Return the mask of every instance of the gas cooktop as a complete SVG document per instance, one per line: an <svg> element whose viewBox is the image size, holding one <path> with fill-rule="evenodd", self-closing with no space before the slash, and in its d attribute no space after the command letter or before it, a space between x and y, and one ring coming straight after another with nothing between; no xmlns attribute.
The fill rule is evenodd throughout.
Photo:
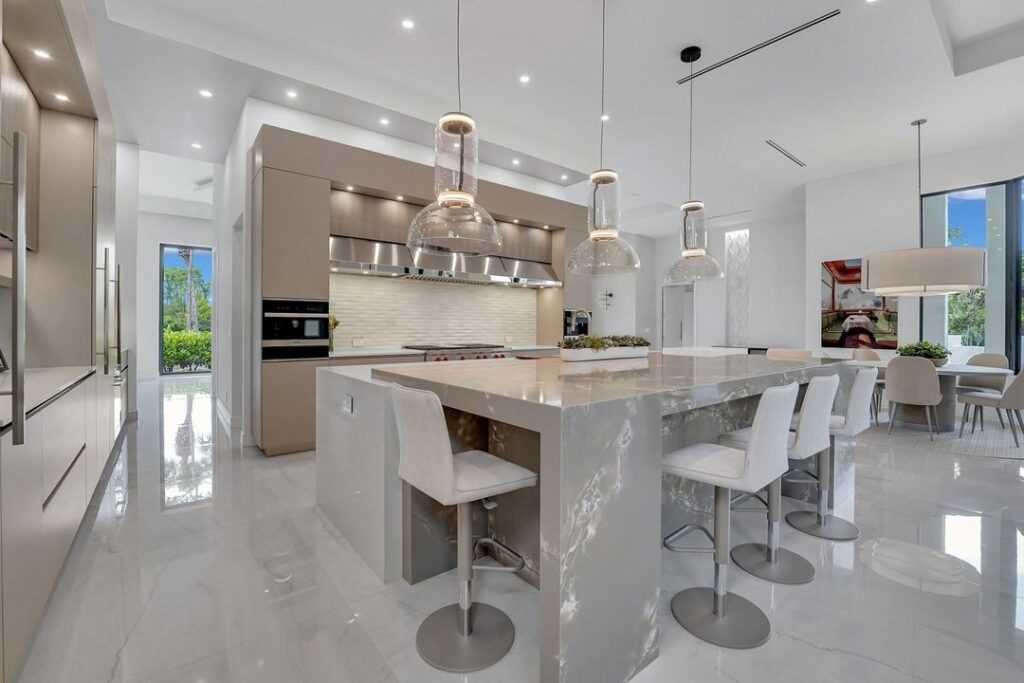
<svg viewBox="0 0 1024 683"><path fill-rule="evenodd" d="M431 352L432 351L437 351L489 349L498 349L503 347L498 344L476 343L470 344L448 344L444 345L436 344L410 345L402 346L406 349Z"/></svg>

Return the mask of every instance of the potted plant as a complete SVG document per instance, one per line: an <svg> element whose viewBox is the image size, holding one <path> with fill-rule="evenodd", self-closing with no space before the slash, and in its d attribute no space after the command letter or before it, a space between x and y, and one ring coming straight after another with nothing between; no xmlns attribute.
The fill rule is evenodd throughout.
<svg viewBox="0 0 1024 683"><path fill-rule="evenodd" d="M951 353L947 347L927 341L922 341L905 345L898 347L897 352L898 356L909 356L926 358L932 361L936 367L940 367L946 364Z"/></svg>
<svg viewBox="0 0 1024 683"><path fill-rule="evenodd" d="M559 344L560 350L560 356L563 361L587 361L629 358L643 358L647 356L650 343L645 339L634 336L580 336L564 338Z"/></svg>
<svg viewBox="0 0 1024 683"><path fill-rule="evenodd" d="M337 316L333 313L330 313L328 317L329 343L329 353L334 351L334 331L337 327L339 323Z"/></svg>

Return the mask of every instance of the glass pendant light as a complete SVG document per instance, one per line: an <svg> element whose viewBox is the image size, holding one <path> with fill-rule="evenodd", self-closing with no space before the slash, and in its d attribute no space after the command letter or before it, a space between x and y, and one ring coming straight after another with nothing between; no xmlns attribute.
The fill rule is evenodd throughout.
<svg viewBox="0 0 1024 683"><path fill-rule="evenodd" d="M619 236L621 220L620 196L621 190L618 173L611 169L601 168L590 175L588 183L588 237L569 254L567 268L571 274L595 277L614 275L634 272L640 268L639 256L632 245ZM602 67L600 159L603 167L603 152L605 113L605 60L606 0L602 1Z"/></svg>
<svg viewBox="0 0 1024 683"><path fill-rule="evenodd" d="M681 226L680 235L681 249L680 258L669 267L664 281L666 285L689 284L700 280L721 278L724 274L717 260L707 254L706 210L703 201L691 199L681 205ZM692 46L682 50L681 57L683 61L690 64L691 71L690 88L689 153L688 194L692 198L693 118L693 65L701 56L700 47Z"/></svg>
<svg viewBox="0 0 1024 683"><path fill-rule="evenodd" d="M459 111L446 113L439 119L435 132L434 189L436 200L418 213L410 225L407 244L410 249L443 254L459 253L470 255L493 254L501 247L501 236L497 225L486 209L474 202L477 189L478 133L476 124L472 117L462 112L461 83L461 0L457 0L457 62Z"/></svg>

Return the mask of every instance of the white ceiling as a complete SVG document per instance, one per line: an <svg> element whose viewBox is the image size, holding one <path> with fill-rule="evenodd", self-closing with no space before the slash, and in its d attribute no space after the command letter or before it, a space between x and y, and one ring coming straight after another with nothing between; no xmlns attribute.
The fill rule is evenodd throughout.
<svg viewBox="0 0 1024 683"><path fill-rule="evenodd" d="M213 200L212 184L214 168L212 163L198 160L146 151L141 151L139 166L139 194L141 195L212 204Z"/></svg>
<svg viewBox="0 0 1024 683"><path fill-rule="evenodd" d="M954 44L959 44L982 37L1004 29L1008 26L1024 21L1024 2L1018 0L932 0L948 25L950 36Z"/></svg>
<svg viewBox="0 0 1024 683"><path fill-rule="evenodd" d="M605 163L620 171L631 232L665 235L675 228L675 206L686 197L687 90L674 82L688 71L677 57L680 48L696 43L705 49L699 69L838 7L842 16L704 76L696 82L694 189L713 215L739 212L736 222L755 221L800 210L803 184L811 180L911 159L915 149L910 120L927 116L926 153L934 154L991 142L1019 132L1024 116L1024 59L1012 59L956 78L930 0L789 0L785 2L688 0L609 0ZM89 0L109 93L122 139L135 140L145 149L220 162L246 96L255 96L378 130L380 115L393 120L388 133L421 141L440 113L456 107L454 1L424 3L411 0L297 0L255 3L242 0ZM519 171L542 177L563 168L585 173L597 167L600 103L600 0L475 0L463 3L463 108L474 115L498 165L503 155L523 158ZM809 165L801 169L764 144L771 137ZM964 32L992 31L991 20L974 17ZM411 32L400 27L404 17L417 23ZM206 100L195 93L208 87L216 97ZM294 102L283 95L290 87L301 93ZM195 140L205 146L198 152L188 147ZM518 81L524 72L532 78L527 86Z"/></svg>

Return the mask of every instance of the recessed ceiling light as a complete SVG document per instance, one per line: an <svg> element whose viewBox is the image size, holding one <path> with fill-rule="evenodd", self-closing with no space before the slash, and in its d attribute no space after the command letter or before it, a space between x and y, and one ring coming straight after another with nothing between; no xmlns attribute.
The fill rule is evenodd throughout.
<svg viewBox="0 0 1024 683"><path fill-rule="evenodd" d="M287 97L291 99L294 99L298 97L298 93L294 90L287 90L286 93Z"/></svg>
<svg viewBox="0 0 1024 683"><path fill-rule="evenodd" d="M520 83L524 84L528 84L531 80L529 75L525 74L524 74L519 77L519 79Z"/></svg>
<svg viewBox="0 0 1024 683"><path fill-rule="evenodd" d="M51 59L51 54L45 50L39 49L33 49L32 51L35 56L41 59Z"/></svg>
<svg viewBox="0 0 1024 683"><path fill-rule="evenodd" d="M604 121L608 121L610 118L611 117L607 114L603 114L601 117L601 120Z"/></svg>
<svg viewBox="0 0 1024 683"><path fill-rule="evenodd" d="M562 174L561 176L561 180L564 181L568 180L568 175L566 174Z"/></svg>
<svg viewBox="0 0 1024 683"><path fill-rule="evenodd" d="M413 20L407 18L402 20L401 24L404 29L409 30L413 29L416 26Z"/></svg>
<svg viewBox="0 0 1024 683"><path fill-rule="evenodd" d="M518 219L513 219L513 223L517 224L519 223L519 219L517 218Z"/></svg>
<svg viewBox="0 0 1024 683"><path fill-rule="evenodd" d="M193 142L195 143L191 143L191 147L198 150L198 149L202 149L203 146L199 143Z"/></svg>
<svg viewBox="0 0 1024 683"><path fill-rule="evenodd" d="M384 117L383 116L380 120L380 125L384 126L388 126L390 122L388 118Z"/></svg>
<svg viewBox="0 0 1024 683"><path fill-rule="evenodd" d="M544 224L543 229L548 230L550 229L549 226L550 225L545 225Z"/></svg>
<svg viewBox="0 0 1024 683"><path fill-rule="evenodd" d="M56 100L63 102L67 102L69 101L69 97L65 94L61 93L56 93L54 96Z"/></svg>
<svg viewBox="0 0 1024 683"><path fill-rule="evenodd" d="M512 161L513 165L517 165L516 166L520 165L521 162L520 161L518 158L514 158Z"/></svg>
<svg viewBox="0 0 1024 683"><path fill-rule="evenodd" d="M354 188L352 185L348 185L344 188L347 189L345 190L350 192L354 190Z"/></svg>
<svg viewBox="0 0 1024 683"><path fill-rule="evenodd" d="M402 195L397 195L395 200L402 201L404 200L404 196Z"/></svg>
<svg viewBox="0 0 1024 683"><path fill-rule="evenodd" d="M212 98L213 94L210 90L206 89L200 89L198 92L199 95L205 98Z"/></svg>

